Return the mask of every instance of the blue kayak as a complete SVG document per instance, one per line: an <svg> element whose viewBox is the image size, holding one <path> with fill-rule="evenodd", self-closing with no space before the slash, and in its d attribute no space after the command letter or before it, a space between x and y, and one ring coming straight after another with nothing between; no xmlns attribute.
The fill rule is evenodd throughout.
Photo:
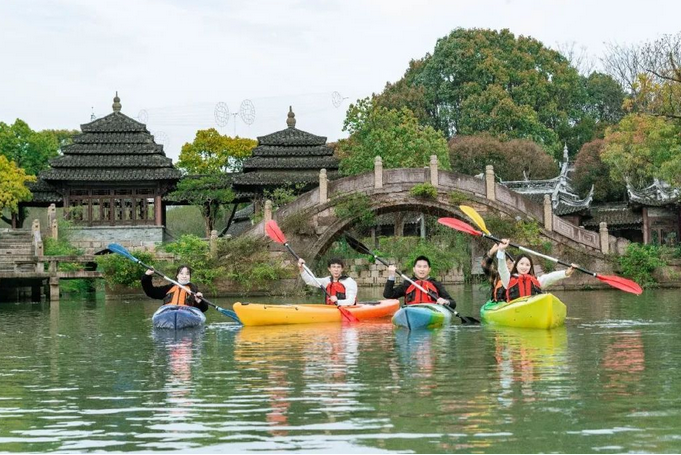
<svg viewBox="0 0 681 455"><path fill-rule="evenodd" d="M206 318L200 309L191 306L163 305L156 311L152 317L152 323L155 328L171 329L175 330L201 326L205 323Z"/></svg>
<svg viewBox="0 0 681 455"><path fill-rule="evenodd" d="M450 322L452 313L442 305L434 304L414 304L403 307L396 312L392 319L393 324L398 327L403 327L412 330L424 328L430 328L439 327Z"/></svg>

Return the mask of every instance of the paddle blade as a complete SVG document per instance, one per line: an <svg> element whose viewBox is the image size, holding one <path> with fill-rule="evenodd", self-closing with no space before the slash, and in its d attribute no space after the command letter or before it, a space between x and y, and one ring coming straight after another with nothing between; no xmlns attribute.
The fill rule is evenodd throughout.
<svg viewBox="0 0 681 455"><path fill-rule="evenodd" d="M215 305L215 309L216 309L222 314L227 317L232 319L233 320L237 323L243 325L243 323L242 322L234 311L229 310L216 306Z"/></svg>
<svg viewBox="0 0 681 455"><path fill-rule="evenodd" d="M485 223L483 219L475 209L469 206L464 205L460 205L459 207L461 211L469 217L480 229L483 233L490 235L490 231L486 227Z"/></svg>
<svg viewBox="0 0 681 455"><path fill-rule="evenodd" d="M121 255L135 262L139 262L139 260L132 255L129 251L122 246L113 242L106 247L112 252Z"/></svg>
<svg viewBox="0 0 681 455"><path fill-rule="evenodd" d="M472 235L481 236L482 232L478 231L468 224L460 220L453 218L448 218L439 218L438 221L439 223L456 230L467 233Z"/></svg>
<svg viewBox="0 0 681 455"><path fill-rule="evenodd" d="M337 306L341 314L342 318L344 322L360 322L360 320L345 308L341 306Z"/></svg>
<svg viewBox="0 0 681 455"><path fill-rule="evenodd" d="M281 244L286 244L287 241L285 236L277 224L275 220L269 220L265 225L265 231L268 236L274 241Z"/></svg>
<svg viewBox="0 0 681 455"><path fill-rule="evenodd" d="M373 255L373 253L368 247L358 240L346 233L345 238L349 246L356 251L363 254Z"/></svg>
<svg viewBox="0 0 681 455"><path fill-rule="evenodd" d="M598 274L597 273L596 278L605 283L613 287L636 295L640 295L643 291L641 287L635 282L631 280L616 276L606 276Z"/></svg>

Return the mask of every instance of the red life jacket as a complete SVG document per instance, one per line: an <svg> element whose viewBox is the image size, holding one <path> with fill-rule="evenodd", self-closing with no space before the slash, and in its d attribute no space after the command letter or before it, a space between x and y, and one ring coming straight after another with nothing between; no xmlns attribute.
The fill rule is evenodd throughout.
<svg viewBox="0 0 681 455"><path fill-rule="evenodd" d="M510 278L508 289L506 291L506 301L511 301L516 299L522 297L540 294L542 293L541 286L539 282L535 276L528 274L522 275L515 275Z"/></svg>
<svg viewBox="0 0 681 455"><path fill-rule="evenodd" d="M439 297L439 293L436 287L429 280L417 280L414 282L428 291L430 291L435 294L436 298L435 300L427 293L425 293L412 284L408 287L405 293L405 304L408 305L420 303L435 303Z"/></svg>
<svg viewBox="0 0 681 455"><path fill-rule="evenodd" d="M327 284L326 289L328 296L326 299L326 304L332 305L335 303L328 300L330 296L335 296L340 300L346 299L346 288L340 280L347 278L346 276L341 276L338 281L333 281L332 278L328 278L331 280L329 284ZM356 298L354 302L356 304Z"/></svg>
<svg viewBox="0 0 681 455"><path fill-rule="evenodd" d="M175 305L191 305L192 295L179 286L176 285L168 290L164 299L164 304Z"/></svg>

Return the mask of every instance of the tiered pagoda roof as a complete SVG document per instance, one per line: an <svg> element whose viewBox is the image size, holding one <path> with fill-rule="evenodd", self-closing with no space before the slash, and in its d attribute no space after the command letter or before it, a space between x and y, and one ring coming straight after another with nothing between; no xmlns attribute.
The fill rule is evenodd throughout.
<svg viewBox="0 0 681 455"><path fill-rule="evenodd" d="M84 186L94 183L115 183L141 182L146 183L162 181L174 184L181 177L181 172L173 167L172 160L166 157L161 144L157 144L145 125L121 113L120 99L115 95L112 114L80 126L83 133L73 137L73 143L62 148L62 155L50 160L50 168L40 173L38 181L31 186L35 202L48 202L41 199L54 199L58 187L64 184Z"/></svg>
<svg viewBox="0 0 681 455"><path fill-rule="evenodd" d="M318 136L295 128L295 115L290 107L287 122L287 128L265 136L258 137L258 145L253 151L252 156L245 160L242 173L234 175L234 188L238 195L238 199L247 200L262 194L263 190L285 185L303 184L307 188L317 185L319 180L319 173L322 168L326 169L329 180L337 177L338 173L339 160L333 156L333 149L326 144L326 137Z"/></svg>
<svg viewBox="0 0 681 455"><path fill-rule="evenodd" d="M581 222L585 227L598 229L601 222L606 222L609 228L615 227L619 229L640 228L643 223L643 217L641 211L635 211L631 209L626 202L622 203L611 203L604 205L592 205L589 212L590 218Z"/></svg>
<svg viewBox="0 0 681 455"><path fill-rule="evenodd" d="M678 188L674 188L666 182L655 179L652 184L642 189L634 189L630 183L627 183L627 191L630 204L634 205L649 206L661 206L681 204L681 192Z"/></svg>
<svg viewBox="0 0 681 455"><path fill-rule="evenodd" d="M563 153L563 161L561 164L560 174L555 178L542 180L530 180L526 178L524 180L499 182L515 192L522 194L526 197L538 203L543 204L544 195L548 194L551 198L553 210L555 214L560 216L567 215L588 210L593 197L593 185L586 198L580 198L572 186L571 180L569 175L574 169L569 160L567 146L565 146Z"/></svg>

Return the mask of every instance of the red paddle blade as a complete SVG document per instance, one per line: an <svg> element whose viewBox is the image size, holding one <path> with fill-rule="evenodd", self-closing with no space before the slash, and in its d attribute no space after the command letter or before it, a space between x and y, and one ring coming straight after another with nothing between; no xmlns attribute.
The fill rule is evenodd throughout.
<svg viewBox="0 0 681 455"><path fill-rule="evenodd" d="M274 241L278 243L283 244L287 243L286 238L281 230L277 224L275 220L269 220L265 225L265 231L268 236Z"/></svg>
<svg viewBox="0 0 681 455"><path fill-rule="evenodd" d="M616 276L604 276L597 273L596 278L603 282L604 282L613 287L633 294L640 295L643 291L641 287L635 282L631 280Z"/></svg>
<svg viewBox="0 0 681 455"><path fill-rule="evenodd" d="M455 218L448 218L439 218L438 221L441 224L459 231L467 233L472 235L481 236L482 232L478 231L468 224L462 221Z"/></svg>
<svg viewBox="0 0 681 455"><path fill-rule="evenodd" d="M342 318L344 322L360 322L360 320L349 311L341 306L336 307L338 308L342 316Z"/></svg>

